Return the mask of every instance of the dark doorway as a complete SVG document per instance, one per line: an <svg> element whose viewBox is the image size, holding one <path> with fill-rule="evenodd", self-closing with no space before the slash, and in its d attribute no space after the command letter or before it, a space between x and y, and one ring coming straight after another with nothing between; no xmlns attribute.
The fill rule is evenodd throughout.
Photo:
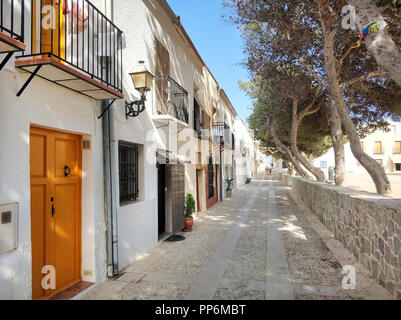
<svg viewBox="0 0 401 320"><path fill-rule="evenodd" d="M165 195L166 189L165 191L166 185L166 165L164 164L159 164L158 167L158 232L159 236L165 233L166 229L165 224L166 224L165 213Z"/></svg>
<svg viewBox="0 0 401 320"><path fill-rule="evenodd" d="M215 196L214 179L215 175L214 172L214 168L211 156L209 159L208 170L208 199L212 198Z"/></svg>
<svg viewBox="0 0 401 320"><path fill-rule="evenodd" d="M396 163L395 167L396 165L396 171L401 171L401 163Z"/></svg>
<svg viewBox="0 0 401 320"><path fill-rule="evenodd" d="M207 209L208 209L217 203L217 184L216 186L217 180L217 176L215 171L216 167L213 163L213 160L211 156L209 159L209 164L207 165L206 184L207 195L206 200L207 198L206 205Z"/></svg>

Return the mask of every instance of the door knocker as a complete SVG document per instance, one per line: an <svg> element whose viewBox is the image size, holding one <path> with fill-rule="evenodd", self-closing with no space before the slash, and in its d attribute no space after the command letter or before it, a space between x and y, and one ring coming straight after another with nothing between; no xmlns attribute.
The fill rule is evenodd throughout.
<svg viewBox="0 0 401 320"><path fill-rule="evenodd" d="M70 175L71 171L71 170L66 164L64 167L64 176L66 177Z"/></svg>

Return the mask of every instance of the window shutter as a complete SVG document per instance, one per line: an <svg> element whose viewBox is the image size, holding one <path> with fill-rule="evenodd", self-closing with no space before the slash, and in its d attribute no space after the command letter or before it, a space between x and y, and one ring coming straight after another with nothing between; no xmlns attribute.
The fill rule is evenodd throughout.
<svg viewBox="0 0 401 320"><path fill-rule="evenodd" d="M154 38L155 46L155 75L159 77L159 79L156 79L156 94L157 110L158 114L168 114L168 108L167 101L168 97L167 88L167 78L160 77L161 76L169 76L170 72L170 59L168 50L164 47L160 41L156 37Z"/></svg>

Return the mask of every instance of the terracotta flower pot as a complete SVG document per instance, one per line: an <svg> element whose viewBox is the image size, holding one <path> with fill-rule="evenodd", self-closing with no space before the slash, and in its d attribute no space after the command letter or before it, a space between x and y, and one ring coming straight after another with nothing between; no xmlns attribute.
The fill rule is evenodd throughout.
<svg viewBox="0 0 401 320"><path fill-rule="evenodd" d="M229 198L231 198L232 194L232 193L231 189L229 192L227 189L226 193L226 197Z"/></svg>
<svg viewBox="0 0 401 320"><path fill-rule="evenodd" d="M193 218L185 218L185 227L183 231L185 232L189 232L192 231L192 227L194 222L193 223Z"/></svg>

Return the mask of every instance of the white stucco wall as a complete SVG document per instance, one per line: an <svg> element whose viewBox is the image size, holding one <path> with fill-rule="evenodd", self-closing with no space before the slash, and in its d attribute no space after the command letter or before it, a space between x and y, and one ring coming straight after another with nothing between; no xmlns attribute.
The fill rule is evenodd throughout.
<svg viewBox="0 0 401 320"><path fill-rule="evenodd" d="M81 95L39 78L35 78L19 98L15 95L30 75L14 68L14 58L12 58L0 73L0 204L18 202L18 249L0 255L0 299L31 299L31 285L32 281L30 195L30 125L81 135L83 140L91 141L91 148L82 150L82 260L81 271L83 280L99 283L106 279L106 227L104 214L103 149L101 120L96 119L100 112L100 103ZM25 4L25 39L30 39L30 7L30 3ZM104 12L106 3L111 0L95 0L91 2ZM26 44L29 52L30 46L29 40Z"/></svg>
<svg viewBox="0 0 401 320"><path fill-rule="evenodd" d="M236 185L239 186L245 184L246 178L252 178L255 171L254 159L255 161L254 140L253 135L250 134L249 130L241 119L236 119L234 122L235 146L235 176L236 174L235 181ZM243 147L247 151L245 157L242 156L241 141L243 141Z"/></svg>
<svg viewBox="0 0 401 320"><path fill-rule="evenodd" d="M89 281L100 281L105 279L105 227L103 209L103 169L102 158L97 155L102 155L102 139L101 122L96 118L100 110L98 103L83 96L65 89L39 78L34 79L21 97L17 98L16 93L29 75L14 69L12 60L0 74L0 203L18 202L19 206L18 241L18 248L11 252L0 255L0 299L31 299L31 232L30 209L30 149L29 144L30 126L34 125L83 135L83 138L91 140L91 150L83 150L82 173L82 271L83 279Z"/></svg>

